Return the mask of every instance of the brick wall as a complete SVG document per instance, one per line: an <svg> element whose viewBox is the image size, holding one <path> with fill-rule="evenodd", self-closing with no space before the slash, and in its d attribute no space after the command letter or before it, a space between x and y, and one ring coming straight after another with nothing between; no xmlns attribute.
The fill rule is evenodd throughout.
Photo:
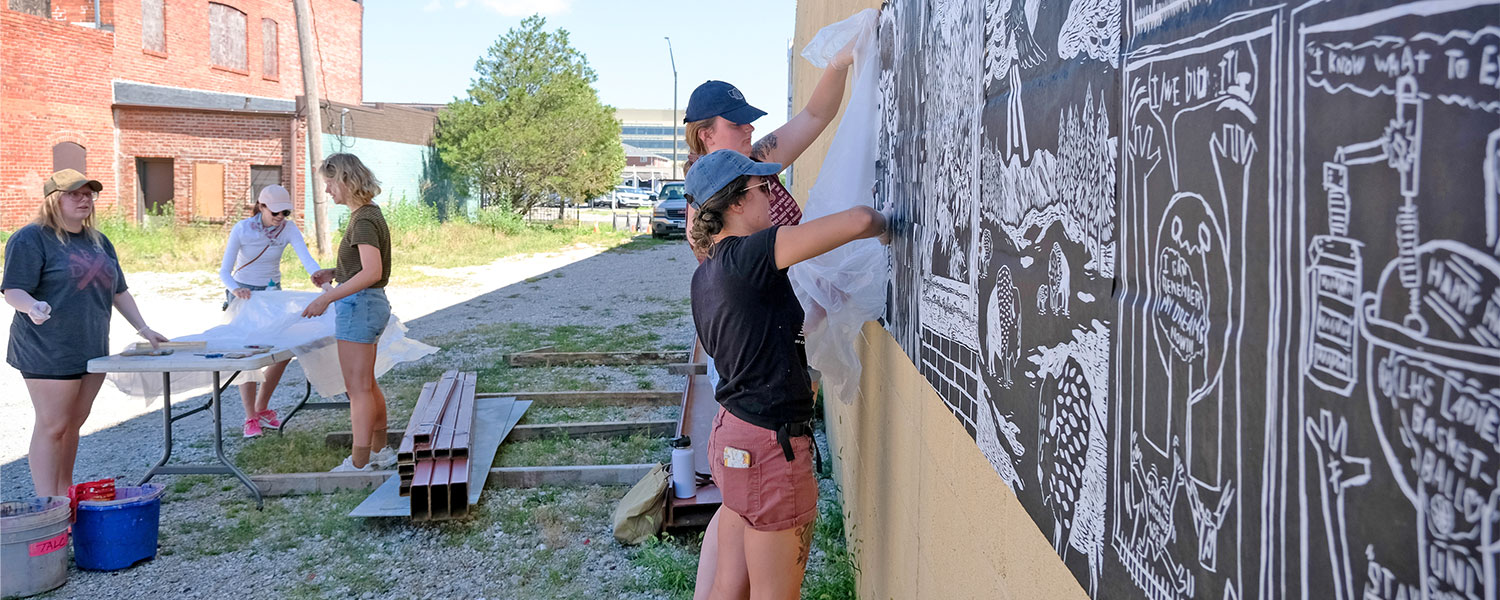
<svg viewBox="0 0 1500 600"><path fill-rule="evenodd" d="M224 221L230 223L249 214L253 201L249 196L251 165L281 166L282 172L281 185L288 187L296 198L294 174L295 168L292 134L294 120L285 116L154 109L127 108L118 110L120 139L120 188L131 191L128 204L135 206L136 158L169 158L173 160L175 213L179 221L187 221L203 211L193 196L194 165L200 161L225 164L223 204Z"/></svg>
<svg viewBox="0 0 1500 600"><path fill-rule="evenodd" d="M52 147L59 142L73 142L85 147L87 174L106 186L99 203L102 210L114 206L118 186L114 160L110 81L112 36L107 32L0 8L0 229L13 230L32 220L41 199L42 180L53 172Z"/></svg>
<svg viewBox="0 0 1500 600"><path fill-rule="evenodd" d="M143 50L140 1L118 0L114 13L116 78L160 85L288 99L303 94L295 15L292 2L283 0L225 0L219 2L246 13L247 51L247 70L239 71L213 66L210 62L208 2L165 2L166 51L165 56ZM361 47L362 5L352 0L309 0L315 19L316 34L323 58L321 88L325 99L356 104L362 101L362 51ZM262 66L262 18L269 18L277 23L277 75L270 79Z"/></svg>

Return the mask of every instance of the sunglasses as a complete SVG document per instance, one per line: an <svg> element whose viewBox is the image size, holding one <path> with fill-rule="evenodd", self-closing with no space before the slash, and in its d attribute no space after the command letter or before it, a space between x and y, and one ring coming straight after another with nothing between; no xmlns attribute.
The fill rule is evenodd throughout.
<svg viewBox="0 0 1500 600"><path fill-rule="evenodd" d="M771 182L768 178L760 183L755 185L750 186L741 190L741 193L749 192L749 191L759 187L766 186Z"/></svg>
<svg viewBox="0 0 1500 600"><path fill-rule="evenodd" d="M273 216L290 217L292 213L292 210L282 210L284 211L274 212L269 213Z"/></svg>

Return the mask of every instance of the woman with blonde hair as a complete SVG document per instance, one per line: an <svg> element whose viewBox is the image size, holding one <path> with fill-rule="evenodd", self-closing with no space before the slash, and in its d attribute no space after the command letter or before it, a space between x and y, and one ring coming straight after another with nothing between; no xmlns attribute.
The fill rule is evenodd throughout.
<svg viewBox="0 0 1500 600"><path fill-rule="evenodd" d="M138 333L155 347L169 340L146 325L128 288L112 244L95 226L95 202L103 185L70 168L52 174L44 183L44 199L35 220L15 232L6 243L3 279L0 283L6 301L16 312L10 327L7 362L22 373L35 413L35 423L27 459L37 496L64 496L71 485L81 429L105 378L103 373L87 373L87 361L108 354L111 308L118 310Z"/></svg>
<svg viewBox="0 0 1500 600"><path fill-rule="evenodd" d="M381 192L378 181L365 165L353 154L339 153L326 158L319 170L327 192L338 203L351 209L338 250L336 268L319 270L312 275L313 284L320 287L331 281L339 283L313 300L303 312L304 317L320 317L336 301L336 338L341 369L350 403L353 443L352 454L332 471L365 471L393 466L397 457L387 443L387 421L386 400L375 378L374 367L378 341L392 313L385 292L391 269L391 242L389 229L380 208L372 199ZM380 451L372 453L372 447L381 447Z"/></svg>

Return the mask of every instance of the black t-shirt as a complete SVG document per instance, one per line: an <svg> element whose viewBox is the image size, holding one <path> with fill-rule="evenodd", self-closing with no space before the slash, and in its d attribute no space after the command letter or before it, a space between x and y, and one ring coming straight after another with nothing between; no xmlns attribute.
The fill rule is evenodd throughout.
<svg viewBox="0 0 1500 600"><path fill-rule="evenodd" d="M695 271L691 286L693 316L698 335L720 376L715 398L730 412L744 421L774 430L782 424L812 420L813 400L802 333L804 313L784 269L776 268L774 250L779 225L748 236L724 238L715 244L708 258Z"/></svg>
<svg viewBox="0 0 1500 600"><path fill-rule="evenodd" d="M101 233L101 246L95 246L86 234L64 233L67 243L60 242L51 229L32 223L15 232L6 243L3 280L0 289L22 290L51 306L51 318L40 325L35 325L26 313L14 310L6 361L22 372L50 375L69 375L86 372L86 361L108 354L108 334L114 295L126 291L126 282L111 244Z"/></svg>

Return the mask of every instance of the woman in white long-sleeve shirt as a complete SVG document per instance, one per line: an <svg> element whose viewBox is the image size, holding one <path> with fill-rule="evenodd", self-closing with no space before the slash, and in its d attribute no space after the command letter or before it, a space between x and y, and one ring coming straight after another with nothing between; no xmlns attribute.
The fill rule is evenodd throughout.
<svg viewBox="0 0 1500 600"><path fill-rule="evenodd" d="M281 290L280 262L285 249L290 244L308 273L315 273L321 268L311 255L299 230L291 219L293 204L286 189L278 185L265 187L259 194L256 214L236 224L232 230L221 265L220 276L226 288L225 309L234 298L249 299L254 291ZM261 436L263 428L279 429L280 422L275 411L269 409L269 400L289 361L282 361L267 367L264 372L264 384L244 383L239 386L246 417L243 430L244 438Z"/></svg>

